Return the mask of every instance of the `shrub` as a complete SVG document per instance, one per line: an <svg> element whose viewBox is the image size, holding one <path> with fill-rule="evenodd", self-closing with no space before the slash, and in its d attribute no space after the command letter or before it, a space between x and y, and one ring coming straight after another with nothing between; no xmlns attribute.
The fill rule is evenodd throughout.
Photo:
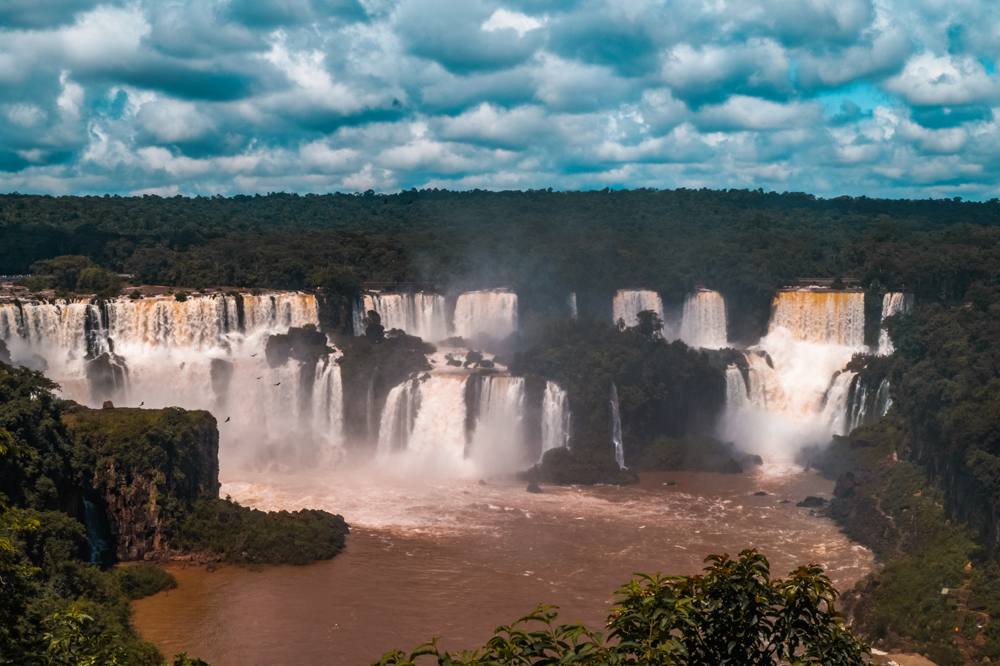
<svg viewBox="0 0 1000 666"><path fill-rule="evenodd" d="M617 591L618 602L608 619L609 641L579 624L555 624L557 616L552 606L540 606L534 613L495 631L494 638L481 648L450 655L439 650L434 642L419 647L408 655L400 650L386 653L376 666L411 666L423 655L452 666L488 666L542 664L610 664L692 666L706 664L760 666L792 662L798 665L862 666L872 652L855 638L834 608L837 592L819 566L811 565L795 569L788 580L770 580L768 559L753 550L744 550L735 561L726 556L709 556L703 576L638 576ZM528 630L522 626L538 622L543 628Z"/></svg>

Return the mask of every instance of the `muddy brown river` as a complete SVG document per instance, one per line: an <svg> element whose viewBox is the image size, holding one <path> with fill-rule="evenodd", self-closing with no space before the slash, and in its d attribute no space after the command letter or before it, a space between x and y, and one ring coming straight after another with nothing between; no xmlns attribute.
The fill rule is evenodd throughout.
<svg viewBox="0 0 1000 666"><path fill-rule="evenodd" d="M172 568L180 587L134 603L135 621L142 634L168 656L184 651L222 666L342 664L368 664L392 648L410 649L437 635L446 649L457 650L480 645L491 637L493 629L532 611L538 603L558 604L562 621L579 620L593 629L601 629L615 590L635 572L690 574L700 571L705 555L756 547L771 560L772 575L781 577L800 564L820 563L841 591L873 568L872 553L843 536L832 522L794 504L808 495L830 496L833 484L809 473L771 470L742 475L675 473L643 475L639 486L545 488L543 495L527 494L523 484L425 478L421 482L358 472L281 475L240 475L240 481L225 483L222 491L242 503L264 509L322 508L342 514L353 527L345 552L333 560L304 567L222 567L211 573L200 567Z"/></svg>

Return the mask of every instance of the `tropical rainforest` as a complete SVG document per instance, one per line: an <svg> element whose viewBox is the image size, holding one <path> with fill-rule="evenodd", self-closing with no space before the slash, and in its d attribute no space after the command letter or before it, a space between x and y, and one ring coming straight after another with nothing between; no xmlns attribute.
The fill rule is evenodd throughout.
<svg viewBox="0 0 1000 666"><path fill-rule="evenodd" d="M668 310L680 308L686 294L700 283L725 295L731 343L754 344L766 331L773 291L803 277L831 277L866 290L866 319L876 322L884 290L913 292L918 306L886 322L897 353L885 360L857 362L857 372L890 379L892 406L885 418L810 453L809 463L839 483L829 514L888 564L850 594L865 639L922 650L944 665L1000 656L1000 622L981 621L1000 610L1000 225L1000 202L878 200L863 197L823 200L800 192L682 190L571 192L406 191L396 194L271 195L201 198L0 196L0 274L32 274L22 283L32 292L49 286L65 292L114 290L117 273L133 275L130 281L199 291L209 287L313 289L321 300L320 327L347 347L345 385L370 366L393 368L380 381L388 386L423 368L420 342L389 334L352 339L351 305L366 282L418 283L418 288L446 293L505 285L519 293L520 333L492 345L519 373L559 378L578 398L573 413L593 415L582 436L606 443L605 395L593 387L620 376L624 427L651 469L684 455L684 438L699 438L720 408L721 359L652 337L640 327L621 331L610 325L611 296L617 288L638 287L659 291ZM89 435L98 427L51 397L35 404L6 397L0 408L0 492L4 494L7 541L0 541L6 585L21 585L0 626L29 653L42 639L24 634L22 617L35 617L35 627L80 625L68 612L88 612L69 600L102 594L107 601L93 621L116 634L119 648L153 663L150 649L130 640L123 614L131 583L87 566L80 520L66 519L70 494L115 493L83 483L79 472L115 440ZM161 532L171 542L226 553L226 535L205 527L222 515L237 512L266 543L268 524L244 508L202 498L188 488L182 505L165 513ZM0 365L0 382L12 396L53 390L40 375ZM326 516L296 517L297 527L333 544ZM974 600L942 605L940 589L960 587L967 580ZM566 321L568 292L577 293L579 321Z"/></svg>

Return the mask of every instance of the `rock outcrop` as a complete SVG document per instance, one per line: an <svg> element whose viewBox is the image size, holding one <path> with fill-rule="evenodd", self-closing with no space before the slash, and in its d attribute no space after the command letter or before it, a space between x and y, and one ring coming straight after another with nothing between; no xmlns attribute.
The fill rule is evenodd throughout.
<svg viewBox="0 0 1000 666"><path fill-rule="evenodd" d="M63 414L63 420L71 437L89 459L93 473L91 484L105 510L109 530L116 546L116 558L121 561L143 560L149 554L167 548L167 527L201 497L217 498L220 486L218 476L218 432L215 418L206 411L187 411L176 408L157 410L123 409L89 409L75 405Z"/></svg>

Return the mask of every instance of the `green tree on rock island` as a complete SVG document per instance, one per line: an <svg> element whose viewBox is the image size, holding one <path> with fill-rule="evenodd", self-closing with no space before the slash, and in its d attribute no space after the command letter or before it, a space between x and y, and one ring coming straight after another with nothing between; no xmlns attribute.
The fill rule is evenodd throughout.
<svg viewBox="0 0 1000 666"><path fill-rule="evenodd" d="M701 576L638 576L615 593L620 599L608 618L608 640L578 623L558 625L554 607L544 606L509 626L498 627L492 640L479 649L452 654L438 650L436 639L408 654L399 650L387 653L372 666L408 666L436 661L441 666L548 666L557 664L643 666L762 666L774 664L840 666L868 664L870 649L855 638L834 606L838 594L821 568L813 564L795 569L787 580L771 580L768 560L754 550L743 550L736 560L713 554L704 561L712 563Z"/></svg>

